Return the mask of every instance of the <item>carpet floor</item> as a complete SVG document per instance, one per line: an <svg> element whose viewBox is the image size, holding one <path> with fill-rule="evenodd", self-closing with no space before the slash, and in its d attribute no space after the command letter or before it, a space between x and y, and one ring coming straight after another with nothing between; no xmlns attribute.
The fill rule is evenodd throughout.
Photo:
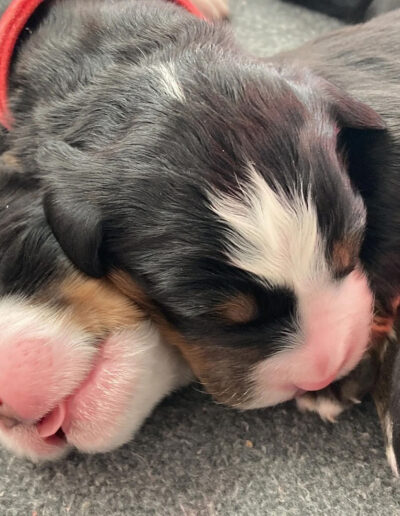
<svg viewBox="0 0 400 516"><path fill-rule="evenodd" d="M154 515L158 516L269 515L380 515L391 516L400 515L400 482L394 479L386 463L382 438L373 404L368 402L345 414L337 425L325 424L315 415L298 413L292 403L270 409L242 413L217 405L193 386L166 399L155 411L132 443L113 453L95 456L73 454L63 461L55 464L37 465L16 458L0 449L0 515L56 516L61 515ZM277 0L231 0L233 23L239 39L245 47L261 55L268 55L285 48L289 48L340 25L336 21Z"/></svg>

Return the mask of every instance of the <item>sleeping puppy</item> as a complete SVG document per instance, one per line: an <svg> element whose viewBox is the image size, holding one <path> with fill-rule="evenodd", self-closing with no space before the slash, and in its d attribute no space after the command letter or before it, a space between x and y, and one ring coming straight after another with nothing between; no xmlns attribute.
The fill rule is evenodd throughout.
<svg viewBox="0 0 400 516"><path fill-rule="evenodd" d="M10 80L10 107L15 121L7 142L15 156L27 166L33 162L48 185L45 207L48 223L70 260L90 277L107 277L128 296L136 297L138 285L148 308L166 338L178 346L198 378L217 401L241 408L263 407L291 399L307 391L317 391L349 373L358 364L369 343L373 296L359 256L366 228L366 209L362 198L351 182L344 158L337 148L339 135L345 145L348 131L376 136L385 126L379 114L326 80L299 67L261 63L236 49L229 26L203 22L166 3L119 1L117 10L107 2L73 1L57 3L19 49Z"/></svg>
<svg viewBox="0 0 400 516"><path fill-rule="evenodd" d="M377 112L323 78L299 66L261 63L237 50L228 26L200 21L177 7L163 2L119 1L118 8L106 1L69 0L54 3L20 43L9 80L9 106L12 116L12 131L5 136L5 146L26 171L31 165L47 185L43 208L53 234L73 264L86 275L105 280L150 312L165 338L177 346L207 389L219 402L242 408L264 407L323 388L352 371L361 360L369 343L373 296L360 254L366 230L367 211L362 197L352 182L343 150L355 142L377 138L386 126Z"/></svg>
<svg viewBox="0 0 400 516"><path fill-rule="evenodd" d="M91 279L76 270L65 256L46 224L42 206L42 190L37 175L29 170L23 170L12 154L5 152L0 159L0 316L1 324L0 347L0 443L15 453L36 460L57 459L74 447L85 452L108 451L128 441L158 402L171 391L190 380L189 372L179 355L162 341L157 331L137 304L127 299L106 279Z"/></svg>

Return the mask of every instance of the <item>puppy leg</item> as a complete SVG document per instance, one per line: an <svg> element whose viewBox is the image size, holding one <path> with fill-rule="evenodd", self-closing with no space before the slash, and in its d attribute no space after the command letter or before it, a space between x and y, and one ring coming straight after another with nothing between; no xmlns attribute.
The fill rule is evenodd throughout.
<svg viewBox="0 0 400 516"><path fill-rule="evenodd" d="M380 421L384 437L387 458L393 473L397 476L399 475L400 445L400 390L399 379L400 381L399 343L398 336L393 332L391 336L386 339L386 341L379 351L380 369L377 381L372 392L372 394Z"/></svg>

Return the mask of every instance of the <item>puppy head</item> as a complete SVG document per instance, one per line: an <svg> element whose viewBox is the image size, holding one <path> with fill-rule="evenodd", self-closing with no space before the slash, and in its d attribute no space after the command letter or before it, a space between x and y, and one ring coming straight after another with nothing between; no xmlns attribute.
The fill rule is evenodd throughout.
<svg viewBox="0 0 400 516"><path fill-rule="evenodd" d="M185 67L183 58L178 64L153 66L141 76L130 77L132 104L129 129L119 138L99 145L89 135L79 151L74 146L74 135L68 134L71 145L56 143L43 149L38 158L50 184L46 204L47 219L61 245L77 266L94 276L115 268L125 270L146 292L163 332L178 345L198 377L218 401L243 408L266 406L287 400L306 390L318 390L349 371L358 363L368 343L373 298L358 258L365 228L365 211L362 200L353 189L336 138L345 126L363 130L383 130L383 122L375 112L323 81L306 73L223 60L207 67L205 58ZM95 130L100 121L88 118L81 122Z"/></svg>
<svg viewBox="0 0 400 516"><path fill-rule="evenodd" d="M0 165L0 442L15 453L37 460L58 458L73 446L84 452L107 451L128 441L156 402L179 382L180 360L161 341L158 333L135 302L126 298L106 279L98 280L87 277L75 269L65 256L46 224L41 203L42 194L38 178L20 169L17 161L10 154L3 154Z"/></svg>

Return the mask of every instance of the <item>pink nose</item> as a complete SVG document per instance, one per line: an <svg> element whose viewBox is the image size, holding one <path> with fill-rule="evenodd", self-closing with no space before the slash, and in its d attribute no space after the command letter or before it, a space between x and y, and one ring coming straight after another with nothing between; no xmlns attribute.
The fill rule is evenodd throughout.
<svg viewBox="0 0 400 516"><path fill-rule="evenodd" d="M329 284L309 292L304 298L301 305L301 312L303 327L304 343L300 353L296 358L296 368L293 377L293 384L301 390L316 391L324 388L336 380L338 376L351 370L362 357L368 342L371 324L372 304L372 298L366 278L356 270L339 284Z"/></svg>
<svg viewBox="0 0 400 516"><path fill-rule="evenodd" d="M0 406L0 415L27 423L39 420L51 411L82 382L90 368L93 351L84 348L80 351L74 342L63 336L54 339L43 337L30 336L27 331L27 335L17 334L15 338L10 338L5 342L0 342L0 394L2 402Z"/></svg>
<svg viewBox="0 0 400 516"><path fill-rule="evenodd" d="M0 415L2 427L20 423L24 425L36 425L40 433L44 435L49 433L63 421L65 413L62 403L86 378L92 367L98 352L89 336L56 313L46 309L17 301L8 300L0 305L0 319L1 323L0 346Z"/></svg>

